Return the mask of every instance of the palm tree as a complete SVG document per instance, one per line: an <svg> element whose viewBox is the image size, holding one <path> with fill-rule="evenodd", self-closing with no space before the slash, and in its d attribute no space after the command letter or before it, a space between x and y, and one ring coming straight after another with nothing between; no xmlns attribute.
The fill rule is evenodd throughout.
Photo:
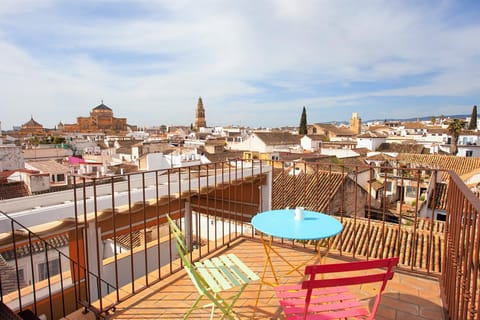
<svg viewBox="0 0 480 320"><path fill-rule="evenodd" d="M461 132L464 127L465 123L465 121L460 119L453 119L449 124L447 129L450 134L451 134L452 138L452 146L451 151L453 155L456 155L458 151L457 149L457 145L460 132Z"/></svg>

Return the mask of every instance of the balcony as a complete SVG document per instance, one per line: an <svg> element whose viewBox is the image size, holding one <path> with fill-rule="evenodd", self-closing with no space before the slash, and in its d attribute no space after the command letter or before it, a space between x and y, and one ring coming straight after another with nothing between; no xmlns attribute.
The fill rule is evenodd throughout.
<svg viewBox="0 0 480 320"><path fill-rule="evenodd" d="M426 319L436 320L441 319L443 314L438 278L404 272L396 272L394 279L390 281L382 298L381 307L377 314L377 319ZM193 285L185 270L163 280L136 296L117 305L115 312L111 313L108 319L181 319L193 303L197 295ZM257 309L254 314L255 303L260 285L258 281L250 284L242 295L235 309L241 319L251 319L253 315L257 319L284 319L282 312L272 288L266 284L262 286L260 299ZM229 252L236 255L258 274L262 274L265 253L262 245L258 239L242 238L233 242L229 248L223 249L221 253ZM314 255L312 247L300 245L283 244L279 243L275 246L283 255L287 256L292 263L299 264L305 261L305 255ZM376 294L374 287L357 287L355 294L359 295L366 306L372 304ZM80 310L66 317L70 320L94 319L92 312L85 316ZM210 319L210 308L193 312L192 319ZM338 252L332 252L326 262L344 262L352 260L340 256ZM280 273L286 273L288 269L284 262L276 257L273 261ZM283 279L283 283L297 283L299 279L298 274ZM273 277L267 273L266 282L273 282ZM218 318L222 315L217 313Z"/></svg>
<svg viewBox="0 0 480 320"><path fill-rule="evenodd" d="M300 206L333 215L343 223L344 231L333 239L333 249L328 257L330 261L347 261L399 256L400 263L393 281L389 283L378 314L381 319L415 318L420 319L478 319L479 298L478 286L479 268L479 201L454 173L429 169L430 188L423 208L416 207L413 217L402 205L404 186L402 177L423 169L402 168L392 183L399 192L390 197L399 201L398 211L390 212L385 205L376 208L367 183L381 168L314 164L304 164L298 175L280 162L249 162L235 161L155 172L147 172L117 177L107 184L94 182L92 187L79 177L70 203L48 213L57 219L46 223L42 212L31 217L3 215L0 237L2 302L16 312L28 310L51 319L93 319L97 317L116 319L180 318L194 299L194 288L179 263L165 220L166 213L180 221L189 242L193 245L192 261L231 250L259 274L263 269L264 250L249 222L257 212L270 209ZM282 318L280 309L270 287L263 286L255 318ZM292 261L314 253L312 244L278 240L276 244ZM244 318L252 318L259 283L252 283L242 296L236 311ZM357 288L367 305L371 302L372 288ZM439 210L446 213L446 222L433 220ZM199 311L194 318L209 317L208 310L203 314ZM435 187L440 182L448 183L448 188L442 189ZM286 281L299 282L299 277L289 277ZM447 181L439 181L445 176L449 177Z"/></svg>

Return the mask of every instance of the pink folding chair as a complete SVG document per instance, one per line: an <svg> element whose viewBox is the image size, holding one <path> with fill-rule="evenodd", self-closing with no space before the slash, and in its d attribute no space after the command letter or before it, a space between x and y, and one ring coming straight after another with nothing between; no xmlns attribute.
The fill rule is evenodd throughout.
<svg viewBox="0 0 480 320"><path fill-rule="evenodd" d="M276 293L287 319L334 319L354 317L368 319L373 319L378 309L382 293L386 286L388 280L392 279L394 273L393 268L398 264L399 258L389 258L376 260L345 263L306 266L305 275L308 279L297 285L287 285L275 287ZM353 285L357 285L381 281L381 286L374 303L370 313L347 287ZM327 273L343 274L339 277L324 279L323 275ZM344 272L353 272L348 275ZM320 279L315 279L318 274ZM386 268L381 270L378 268Z"/></svg>

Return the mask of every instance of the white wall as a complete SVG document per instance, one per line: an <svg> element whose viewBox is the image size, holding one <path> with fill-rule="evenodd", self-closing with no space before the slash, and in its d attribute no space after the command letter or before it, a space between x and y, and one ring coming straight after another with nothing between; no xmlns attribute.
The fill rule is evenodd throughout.
<svg viewBox="0 0 480 320"><path fill-rule="evenodd" d="M25 283L30 285L33 279L30 255L27 255L18 259L18 269L23 270ZM40 252L32 255L33 266L35 275L35 281L38 282L39 278L38 271L39 273L39 263L46 263L46 256L45 252ZM68 271L70 267L70 263L66 256L69 256L69 250L68 245L57 249L57 250L61 251L65 256L60 255L60 260L61 264L62 272ZM59 259L59 255L57 251L53 249L48 249L48 261L52 261L56 259ZM15 260L11 260L7 262L15 268ZM55 274L50 274L51 277Z"/></svg>
<svg viewBox="0 0 480 320"><path fill-rule="evenodd" d="M457 146L457 151L458 149L457 156L459 156L466 157L468 152L468 157L480 157L480 145L460 146L461 145Z"/></svg>
<svg viewBox="0 0 480 320"><path fill-rule="evenodd" d="M257 137L254 135L250 135L250 136L241 142L237 143L232 143L228 144L228 147L233 150L245 150L263 153L269 152L266 147L264 143Z"/></svg>
<svg viewBox="0 0 480 320"><path fill-rule="evenodd" d="M32 193L35 192L45 191L50 189L50 179L48 175L30 175L28 181L27 179L27 184L28 184Z"/></svg>
<svg viewBox="0 0 480 320"><path fill-rule="evenodd" d="M171 156L169 155L165 155L161 153L150 153L146 155L145 154L146 160L146 168L145 168L147 171L152 170L162 170L171 168L170 163L166 158Z"/></svg>
<svg viewBox="0 0 480 320"><path fill-rule="evenodd" d="M23 169L25 166L24 158L20 147L15 146L11 145L0 145L0 171L10 170Z"/></svg>
<svg viewBox="0 0 480 320"><path fill-rule="evenodd" d="M309 137L306 134L305 136L301 138L300 143L301 141L301 146L304 150L314 152L320 150L321 146L321 141L319 140L313 140Z"/></svg>
<svg viewBox="0 0 480 320"><path fill-rule="evenodd" d="M352 150L348 149L336 149L322 148L321 150L321 154L324 155L336 156L338 158L357 157L360 155L356 152Z"/></svg>
<svg viewBox="0 0 480 320"><path fill-rule="evenodd" d="M357 138L357 148L366 148L372 151L375 151L382 143L386 142L386 138Z"/></svg>
<svg viewBox="0 0 480 320"><path fill-rule="evenodd" d="M156 270L160 267L169 264L170 251L169 248L169 241L164 242L160 243L160 266L158 264L158 250L156 245L149 248L147 248L147 272L151 272ZM118 258L117 259L119 287L121 287L132 282L131 275L131 254L125 254ZM137 279L145 275L145 264L144 251L140 250L133 254L134 268L134 279ZM115 286L115 263L113 262L103 266L102 271L102 279ZM177 256L174 240L171 243L171 250L174 260ZM105 285L102 286L102 294L107 294L107 289ZM96 288L91 292L96 295ZM91 283L92 288L96 282Z"/></svg>

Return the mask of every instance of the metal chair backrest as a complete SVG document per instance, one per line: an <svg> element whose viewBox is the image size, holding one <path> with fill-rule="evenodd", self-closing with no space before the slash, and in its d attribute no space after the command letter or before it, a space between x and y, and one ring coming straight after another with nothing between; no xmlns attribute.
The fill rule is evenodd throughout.
<svg viewBox="0 0 480 320"><path fill-rule="evenodd" d="M307 313L313 289L319 288L336 287L353 285L376 282L382 282L380 289L378 293L370 316L373 317L376 313L380 301L381 295L384 290L388 280L392 279L394 274L393 268L399 263L399 257L355 262L305 266L305 274L309 278L303 281L302 285L302 289L307 289L307 293L305 301L305 314ZM333 273L337 276L343 272L353 272L356 271L366 271L360 275L349 275L342 277L323 279L324 274ZM387 268L379 272L374 272L379 268ZM321 275L322 279L316 279L316 275Z"/></svg>

